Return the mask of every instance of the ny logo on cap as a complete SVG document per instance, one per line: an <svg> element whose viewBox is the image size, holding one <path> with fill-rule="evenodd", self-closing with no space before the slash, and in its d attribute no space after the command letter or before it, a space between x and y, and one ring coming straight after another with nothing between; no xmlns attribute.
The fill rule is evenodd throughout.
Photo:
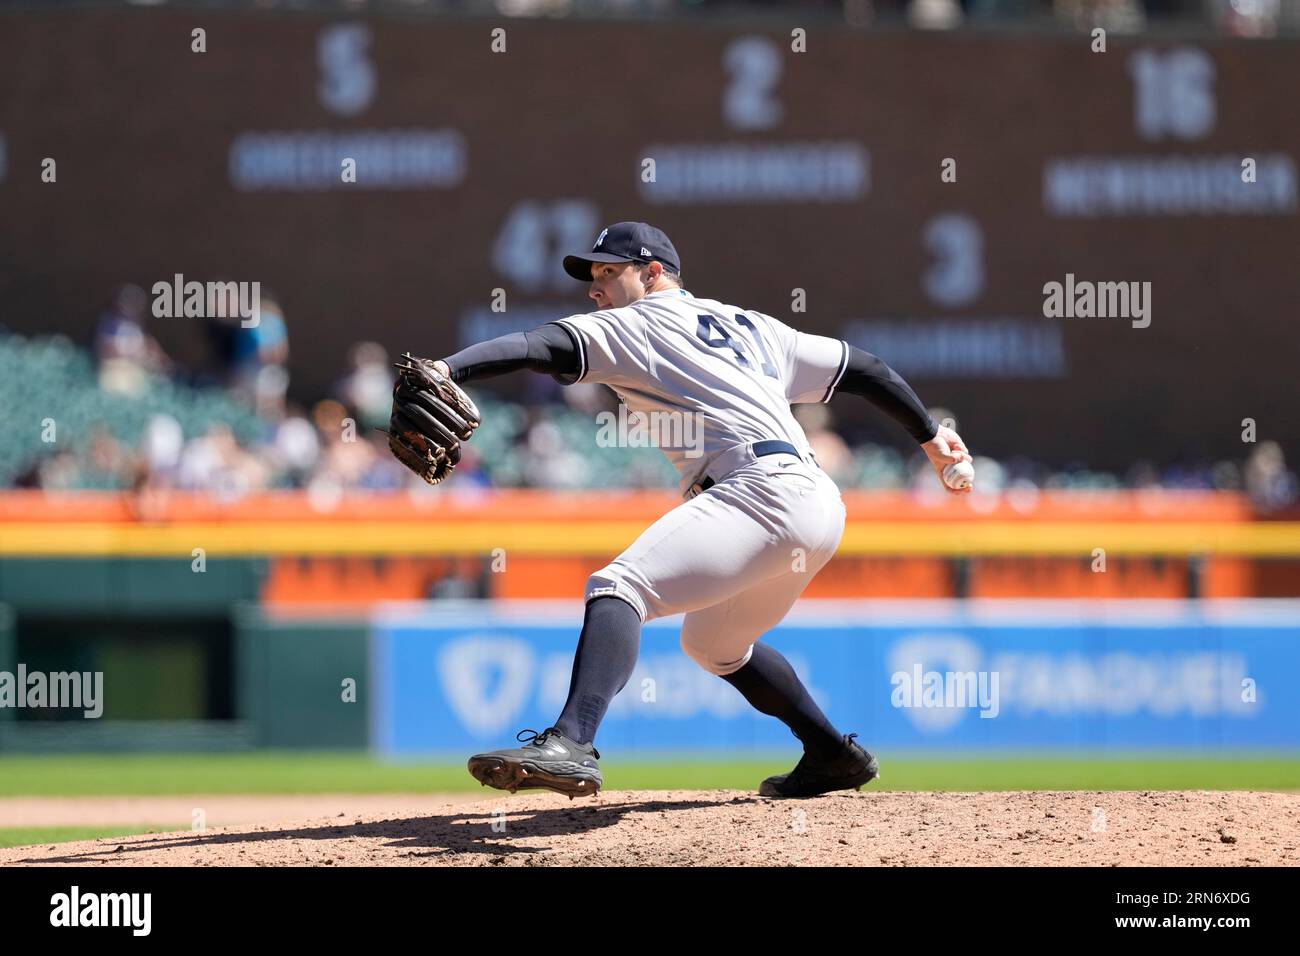
<svg viewBox="0 0 1300 956"><path fill-rule="evenodd" d="M601 246L608 232L608 228L604 228L601 232L598 237L593 248L593 249L598 248Z"/></svg>

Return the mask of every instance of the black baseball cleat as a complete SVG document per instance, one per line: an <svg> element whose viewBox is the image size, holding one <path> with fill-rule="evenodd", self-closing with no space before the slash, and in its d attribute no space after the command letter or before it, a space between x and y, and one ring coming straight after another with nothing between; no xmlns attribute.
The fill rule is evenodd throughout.
<svg viewBox="0 0 1300 956"><path fill-rule="evenodd" d="M838 790L857 789L879 776L879 769L877 759L854 741L857 734L850 734L844 737L845 746L840 755L819 762L805 753L791 773L770 777L763 781L759 789L760 796L783 798L806 798Z"/></svg>
<svg viewBox="0 0 1300 956"><path fill-rule="evenodd" d="M468 761L468 770L482 785L514 792L520 789L539 788L552 790L572 797L596 794L604 783L598 765L599 754L592 743L580 744L565 737L552 727L539 734L532 730L522 730L516 739L526 741L524 747L499 750L472 756Z"/></svg>

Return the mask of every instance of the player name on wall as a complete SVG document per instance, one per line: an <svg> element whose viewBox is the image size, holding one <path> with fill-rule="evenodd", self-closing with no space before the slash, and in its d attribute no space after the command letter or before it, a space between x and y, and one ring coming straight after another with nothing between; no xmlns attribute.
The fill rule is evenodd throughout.
<svg viewBox="0 0 1300 956"><path fill-rule="evenodd" d="M458 130L404 129L400 130L303 130L250 131L240 134L230 146L230 181L235 188L244 191L312 191L334 189L364 189L407 190L456 187L463 181L467 164L465 143Z"/></svg>

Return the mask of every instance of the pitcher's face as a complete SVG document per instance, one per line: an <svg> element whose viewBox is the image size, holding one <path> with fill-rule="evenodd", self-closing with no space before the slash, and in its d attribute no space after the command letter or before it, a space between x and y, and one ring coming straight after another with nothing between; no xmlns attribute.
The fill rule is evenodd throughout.
<svg viewBox="0 0 1300 956"><path fill-rule="evenodd" d="M647 289L642 272L643 266L635 262L617 263L605 263L597 262L592 264L592 280L588 294L601 310L621 308L639 300L647 294Z"/></svg>

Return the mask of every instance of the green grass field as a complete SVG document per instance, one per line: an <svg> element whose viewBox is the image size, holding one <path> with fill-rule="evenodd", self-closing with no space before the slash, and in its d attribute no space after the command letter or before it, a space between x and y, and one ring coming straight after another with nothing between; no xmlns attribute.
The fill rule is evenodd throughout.
<svg viewBox="0 0 1300 956"><path fill-rule="evenodd" d="M471 792L479 788L460 763L399 763L379 761L365 754L262 753L222 754L0 755L0 796L36 796L436 792ZM978 791L993 790L1300 790L1300 758L1263 755L1168 757L1139 755L1089 758L1018 755L893 756L881 754L881 777L873 789ZM788 770L795 760L793 753L765 760L677 759L623 761L612 757L600 761L608 789L755 789L763 777Z"/></svg>
<svg viewBox="0 0 1300 956"><path fill-rule="evenodd" d="M0 849L27 846L46 845L95 839L102 837L125 836L163 830L163 827L146 828L126 826L83 827L63 826L54 827L30 827L0 828Z"/></svg>

